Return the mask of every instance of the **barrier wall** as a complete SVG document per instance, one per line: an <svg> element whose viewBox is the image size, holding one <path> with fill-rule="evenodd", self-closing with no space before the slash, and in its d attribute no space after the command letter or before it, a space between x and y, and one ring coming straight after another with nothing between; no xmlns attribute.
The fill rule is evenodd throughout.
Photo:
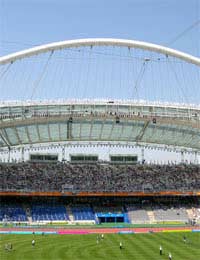
<svg viewBox="0 0 200 260"><path fill-rule="evenodd" d="M0 191L0 196L52 196L50 197L55 196L55 197L62 196L82 197L103 197L103 196L107 197L116 196L120 197L137 196L142 196L140 197L147 196L195 196L200 196L200 191L196 192L191 191L189 192L169 191L153 192L149 193L143 192L97 192L80 192L76 193L68 192L61 193L63 192L14 192L8 191L10 192L4 191Z"/></svg>

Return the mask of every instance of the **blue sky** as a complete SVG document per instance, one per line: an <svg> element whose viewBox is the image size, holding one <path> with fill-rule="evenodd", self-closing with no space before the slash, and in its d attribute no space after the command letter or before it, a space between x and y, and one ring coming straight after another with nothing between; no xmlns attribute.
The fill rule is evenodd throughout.
<svg viewBox="0 0 200 260"><path fill-rule="evenodd" d="M23 49L31 45L39 45L45 43L69 39L95 37L107 37L124 38L147 41L165 45L194 22L200 18L200 0L98 0L4 0L0 0L0 55ZM172 47L200 56L199 52L200 48L200 24L182 37L171 46Z"/></svg>

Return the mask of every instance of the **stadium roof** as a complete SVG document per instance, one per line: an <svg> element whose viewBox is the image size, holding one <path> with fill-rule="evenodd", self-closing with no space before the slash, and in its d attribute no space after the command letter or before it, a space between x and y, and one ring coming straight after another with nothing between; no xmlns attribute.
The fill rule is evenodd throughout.
<svg viewBox="0 0 200 260"><path fill-rule="evenodd" d="M13 102L5 102L0 104L0 147L9 147L30 144L69 141L108 141L145 143L170 145L200 150L200 107L198 106L162 103L150 103L143 101L98 100L73 100L69 101Z"/></svg>
<svg viewBox="0 0 200 260"><path fill-rule="evenodd" d="M7 147L29 145L40 143L46 143L72 141L97 141L147 143L151 144L168 145L195 149L200 150L200 105L178 104L174 104L159 102L152 102L128 100L68 100L60 101L56 100L48 101L31 101L22 102L4 102L0 103L0 147ZM186 96L186 101L191 93L198 99L199 81L199 72L200 58L166 47L150 43L131 40L98 38L96 39L82 39L51 43L39 46L2 57L0 57L0 66L6 65L1 75L6 75L13 63L19 65L16 61L49 52L50 54L42 70L42 72L34 83L28 82L31 89L32 86L31 100L35 90L45 73L52 55L56 51L69 48L86 47L100 46L125 47L129 50L132 48L163 54L166 59L164 64L169 64L175 79L176 84L167 83L163 85L167 90L171 86L169 91L171 94L167 100L171 100L173 94ZM193 81L190 71L186 66L186 72L180 69L183 65L178 63L181 67L178 66L178 71L171 66L168 56L179 59L195 67L196 76ZM15 80L15 75L19 71L14 69L13 73L8 73L13 83L6 85L6 79L2 84L6 89L9 87L12 94L12 85L16 90L16 86L24 85ZM144 74L145 56L141 61L140 68L135 79L135 88L137 89L138 78ZM49 87L43 91L48 92L51 84L50 79L48 83L40 85ZM87 86L88 80L87 76L85 84L80 83L76 87L77 91L82 84ZM160 56L155 62L160 69ZM161 70L154 70L155 75L160 75ZM189 74L189 82L186 81L185 72ZM163 79L164 83L168 78L168 72ZM25 68L19 67L20 72L24 73ZM177 73L181 74L182 81L177 77ZM159 82L156 76L156 86L160 86ZM22 93L28 91L27 84L25 84L26 88ZM152 97L154 91L148 89ZM149 79L147 76L147 85L149 88ZM88 76L87 70L82 72ZM59 84L53 89L57 91ZM172 91L177 87L179 91ZM160 91L162 97L165 92ZM28 74L32 75L32 69ZM109 86L113 86L112 80ZM37 59L34 63L39 64ZM27 79L23 74L22 78ZM154 97L149 100L156 100ZM168 71L167 66L164 71ZM192 92L187 91L192 88Z"/></svg>

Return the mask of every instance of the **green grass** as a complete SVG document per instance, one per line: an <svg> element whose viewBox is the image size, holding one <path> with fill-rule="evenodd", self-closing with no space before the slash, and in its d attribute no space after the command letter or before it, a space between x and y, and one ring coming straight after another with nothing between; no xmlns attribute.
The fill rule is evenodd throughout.
<svg viewBox="0 0 200 260"><path fill-rule="evenodd" d="M121 260L125 259L138 260L155 260L168 259L168 252L172 252L173 260L200 260L200 233L181 232L179 233L135 234L106 234L104 240L97 244L96 241L97 234L85 235L44 235L46 236L38 235L1 235L0 242L0 260L10 259L27 260L31 259L38 260L57 260L61 259L78 260L98 260L102 259L111 260ZM4 249L4 245L10 242L13 244L13 251L7 253ZM159 246L162 245L164 254L163 256L159 256ZM36 242L35 248L32 248L31 243L33 236ZM184 244L182 239L184 234L186 235L188 243ZM124 249L120 251L119 246L120 241L124 244Z"/></svg>

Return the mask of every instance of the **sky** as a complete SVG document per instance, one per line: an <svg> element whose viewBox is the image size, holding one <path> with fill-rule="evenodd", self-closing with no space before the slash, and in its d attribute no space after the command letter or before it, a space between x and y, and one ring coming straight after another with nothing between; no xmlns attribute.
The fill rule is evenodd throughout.
<svg viewBox="0 0 200 260"><path fill-rule="evenodd" d="M166 45L170 42L191 25L200 18L200 0L97 0L16 0L0 0L0 56L32 46L52 42L70 39L100 37L108 37L130 39L145 41ZM200 23L181 37L170 46L190 53L200 57Z"/></svg>
<svg viewBox="0 0 200 260"><path fill-rule="evenodd" d="M0 56L25 49L36 45L72 39L103 37L129 39L150 42L167 46L189 53L195 56L200 56L200 0L0 0ZM111 88L107 87L111 85L106 77L105 88L103 85L103 76L99 77L95 90L94 89L91 75L95 75L95 71L96 67L90 68L89 82L87 76L87 72L79 72L82 84L79 87L79 97L76 91L76 83L73 77L73 73L79 69L74 67L70 73L72 80L71 84L69 76L67 80L72 89L65 88L67 94L63 91L52 92L48 90L48 97L45 85L49 88L49 82L45 83L43 78L40 83L34 98L38 100L38 97L48 99L62 96L83 98L86 91L87 97L92 98L96 97L96 92L98 97L103 98L109 96L112 98L127 98L127 93L130 98L167 101L171 102L198 103L198 98L200 94L198 90L198 83L199 77L190 65L191 72L187 75L188 67L181 69L181 73L184 72L186 79L181 78L178 66L176 67L179 79L177 80L170 68L165 67L160 64L158 68L153 67L155 78L155 83L151 72L152 64L150 64L149 69L146 69L143 82L139 83L144 85L143 90L140 89L139 98L133 90L133 85L123 82L127 90L121 89L121 84L118 78L113 79L116 91L115 97ZM29 99L33 95L25 90L16 91L12 77L15 72L15 66L11 66L7 74L10 78L11 82L4 76L0 83L1 99L13 99L13 95L17 99ZM137 82L140 69L142 65L138 64L133 76L130 80L132 82ZM118 75L122 72L110 66L114 74ZM23 85L20 73L17 72L20 83L16 81L19 86ZM193 88L188 88L183 81L188 85L194 78ZM53 74L50 70L50 65L48 65L48 71L47 80ZM180 82L185 94L182 93L176 85ZM41 70L38 65L39 72L36 71L36 77L40 77ZM23 73L23 75L29 75L20 67L16 65ZM105 63L99 63L99 66L105 68ZM82 66L86 69L89 62L87 62ZM58 68L57 64L52 69L54 72ZM158 75L162 74L158 85ZM154 92L148 92L150 88L154 88ZM190 27L198 21L199 22L196 26ZM123 72L124 77L131 77ZM163 77L162 68L166 72ZM29 86L31 86L31 79L29 79ZM21 97L22 92L27 95ZM69 66L73 68L72 61ZM147 87L151 81L151 87ZM40 66L45 66L41 62ZM61 75L62 68L59 69ZM102 74L106 71L102 69ZM58 77L63 78L63 74ZM87 91L83 89L87 86ZM65 74L69 75L68 70ZM61 80L65 83L66 79ZM56 89L52 86L51 90ZM75 75L76 79L80 77ZM33 67L30 71L34 71Z"/></svg>

